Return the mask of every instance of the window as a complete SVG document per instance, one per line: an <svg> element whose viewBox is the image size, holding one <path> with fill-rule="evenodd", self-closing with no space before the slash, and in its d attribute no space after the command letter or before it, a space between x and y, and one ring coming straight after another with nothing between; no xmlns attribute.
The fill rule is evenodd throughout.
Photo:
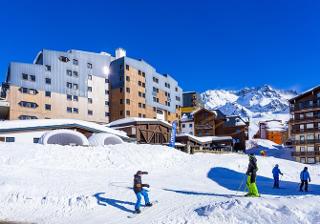
<svg viewBox="0 0 320 224"><path fill-rule="evenodd" d="M73 113L74 113L78 114L79 112L78 108L73 108Z"/></svg>
<svg viewBox="0 0 320 224"><path fill-rule="evenodd" d="M156 112L157 111L156 107L153 107L153 111Z"/></svg>
<svg viewBox="0 0 320 224"><path fill-rule="evenodd" d="M73 101L78 101L78 96L76 95L73 96Z"/></svg>
<svg viewBox="0 0 320 224"><path fill-rule="evenodd" d="M299 116L300 119L304 119L304 114L302 113L300 113Z"/></svg>
<svg viewBox="0 0 320 224"><path fill-rule="evenodd" d="M78 77L78 72L77 71L73 71L73 75L74 77Z"/></svg>
<svg viewBox="0 0 320 224"><path fill-rule="evenodd" d="M51 79L49 78L45 78L45 83L49 85L51 84Z"/></svg>
<svg viewBox="0 0 320 224"><path fill-rule="evenodd" d="M141 75L141 71L139 70L138 70L138 75L142 76Z"/></svg>
<svg viewBox="0 0 320 224"><path fill-rule="evenodd" d="M33 143L39 143L40 138L33 138Z"/></svg>
<svg viewBox="0 0 320 224"><path fill-rule="evenodd" d="M47 110L51 111L51 105L49 104L45 104L45 110Z"/></svg>
<svg viewBox="0 0 320 224"><path fill-rule="evenodd" d="M127 93L130 93L130 88L127 87L126 90Z"/></svg>
<svg viewBox="0 0 320 224"><path fill-rule="evenodd" d="M144 99L146 97L145 93L143 93L142 96Z"/></svg>
<svg viewBox="0 0 320 224"><path fill-rule="evenodd" d="M130 69L128 64L127 66L126 64L126 70L129 70Z"/></svg>
<svg viewBox="0 0 320 224"><path fill-rule="evenodd" d="M92 80L92 75L88 75L88 80Z"/></svg>
<svg viewBox="0 0 320 224"><path fill-rule="evenodd" d="M93 102L92 98L88 98L88 103L90 104L94 103Z"/></svg>
<svg viewBox="0 0 320 224"><path fill-rule="evenodd" d="M65 56L61 56L60 55L59 60L66 63L70 61L71 60L67 57Z"/></svg>
<svg viewBox="0 0 320 224"><path fill-rule="evenodd" d="M68 87L66 88L72 89L72 83L68 82L67 82L66 86Z"/></svg>
<svg viewBox="0 0 320 224"><path fill-rule="evenodd" d="M36 80L35 75L30 75L30 80L34 82Z"/></svg>
<svg viewBox="0 0 320 224"><path fill-rule="evenodd" d="M300 141L303 142L305 141L305 136L304 135L300 135Z"/></svg>
<svg viewBox="0 0 320 224"><path fill-rule="evenodd" d="M109 94L109 90L105 90L105 95L108 95Z"/></svg>
<svg viewBox="0 0 320 224"><path fill-rule="evenodd" d="M88 87L88 92L92 92L92 87Z"/></svg>
<svg viewBox="0 0 320 224"><path fill-rule="evenodd" d="M105 101L105 106L109 106L109 101Z"/></svg>
<svg viewBox="0 0 320 224"><path fill-rule="evenodd" d="M72 113L72 108L71 107L67 107L67 111L68 113Z"/></svg>
<svg viewBox="0 0 320 224"><path fill-rule="evenodd" d="M158 83L159 83L159 79L155 77L153 77L153 82Z"/></svg>
<svg viewBox="0 0 320 224"><path fill-rule="evenodd" d="M317 98L320 98L320 92L316 94Z"/></svg>
<svg viewBox="0 0 320 224"><path fill-rule="evenodd" d="M178 92L178 87L175 87L175 91Z"/></svg>
<svg viewBox="0 0 320 224"><path fill-rule="evenodd" d="M307 149L308 152L313 152L314 150L314 146L308 146Z"/></svg>
<svg viewBox="0 0 320 224"><path fill-rule="evenodd" d="M140 117L141 119L142 115L141 112L140 114L139 112L138 117Z"/></svg>
<svg viewBox="0 0 320 224"><path fill-rule="evenodd" d="M128 116L130 116L130 111L128 109L126 112L127 117Z"/></svg>
<svg viewBox="0 0 320 224"><path fill-rule="evenodd" d="M126 99L126 104L130 105L130 99Z"/></svg>
<svg viewBox="0 0 320 224"><path fill-rule="evenodd" d="M300 147L300 152L305 152L305 147L303 146Z"/></svg>
<svg viewBox="0 0 320 224"><path fill-rule="evenodd" d="M146 104L142 104L142 107L145 108L146 108Z"/></svg>
<svg viewBox="0 0 320 224"><path fill-rule="evenodd" d="M314 134L308 134L307 136L307 140L313 140L314 138Z"/></svg>
<svg viewBox="0 0 320 224"><path fill-rule="evenodd" d="M21 93L34 95L38 94L38 91L34 89L24 88L26 87L23 87L19 88L19 90Z"/></svg>
<svg viewBox="0 0 320 224"><path fill-rule="evenodd" d="M51 97L51 92L49 91L45 91L45 96L47 97Z"/></svg>
<svg viewBox="0 0 320 224"><path fill-rule="evenodd" d="M77 90L78 88L78 84L73 84L73 89Z"/></svg>
<svg viewBox="0 0 320 224"><path fill-rule="evenodd" d="M304 125L302 123L300 126L300 130L304 130Z"/></svg>
<svg viewBox="0 0 320 224"><path fill-rule="evenodd" d="M138 103L138 107L141 108L142 108L142 103Z"/></svg>
<svg viewBox="0 0 320 224"><path fill-rule="evenodd" d="M142 87L145 88L145 83L142 83Z"/></svg>
<svg viewBox="0 0 320 224"><path fill-rule="evenodd" d="M70 70L66 70L66 74L69 76L72 76L72 71Z"/></svg>
<svg viewBox="0 0 320 224"><path fill-rule="evenodd" d="M142 92L139 91L138 94L139 97L142 97Z"/></svg>
<svg viewBox="0 0 320 224"><path fill-rule="evenodd" d="M25 120L38 119L36 116L22 115L20 115L19 118L21 120Z"/></svg>
<svg viewBox="0 0 320 224"><path fill-rule="evenodd" d="M5 142L15 142L15 137L6 137L5 140Z"/></svg>
<svg viewBox="0 0 320 224"><path fill-rule="evenodd" d="M72 100L72 95L67 94L69 95L67 95L67 100L71 100L70 101Z"/></svg>
<svg viewBox="0 0 320 224"><path fill-rule="evenodd" d="M93 115L93 111L92 110L88 110L88 115L92 116Z"/></svg>
<svg viewBox="0 0 320 224"><path fill-rule="evenodd" d="M306 159L303 157L301 157L300 160L301 163L306 163Z"/></svg>
<svg viewBox="0 0 320 224"><path fill-rule="evenodd" d="M307 119L308 118L312 118L313 116L313 112L309 112L307 113L306 114Z"/></svg>
<svg viewBox="0 0 320 224"><path fill-rule="evenodd" d="M153 87L153 92L158 93L159 93L159 89L155 87Z"/></svg>
<svg viewBox="0 0 320 224"><path fill-rule="evenodd" d="M189 127L192 128L193 124L189 124Z"/></svg>
<svg viewBox="0 0 320 224"><path fill-rule="evenodd" d="M146 116L147 115L143 114L143 118L146 118Z"/></svg>
<svg viewBox="0 0 320 224"><path fill-rule="evenodd" d="M123 88L119 88L119 92L122 93L123 92Z"/></svg>
<svg viewBox="0 0 320 224"><path fill-rule="evenodd" d="M87 68L92 69L93 67L91 63L87 63Z"/></svg>
<svg viewBox="0 0 320 224"><path fill-rule="evenodd" d="M185 128L185 124L182 124L182 128Z"/></svg>
<svg viewBox="0 0 320 224"><path fill-rule="evenodd" d="M140 81L138 81L138 85L141 86L142 86L142 82Z"/></svg>
<svg viewBox="0 0 320 224"><path fill-rule="evenodd" d="M105 79L105 83L109 83L109 79Z"/></svg>
<svg viewBox="0 0 320 224"><path fill-rule="evenodd" d="M314 124L312 123L310 123L306 125L306 128L309 129L313 129L314 128Z"/></svg>
<svg viewBox="0 0 320 224"><path fill-rule="evenodd" d="M165 87L170 88L170 84L169 83L165 83Z"/></svg>
<svg viewBox="0 0 320 224"><path fill-rule="evenodd" d="M49 65L45 65L46 71L51 71L51 66Z"/></svg>
<svg viewBox="0 0 320 224"><path fill-rule="evenodd" d="M119 112L120 116L123 116L123 111L121 111Z"/></svg>
<svg viewBox="0 0 320 224"><path fill-rule="evenodd" d="M308 157L307 159L307 163L315 163L315 158L313 157Z"/></svg>
<svg viewBox="0 0 320 224"><path fill-rule="evenodd" d="M123 104L123 99L120 99L120 104Z"/></svg>
<svg viewBox="0 0 320 224"><path fill-rule="evenodd" d="M29 78L28 74L22 73L22 79L24 80L28 80L28 76Z"/></svg>
<svg viewBox="0 0 320 224"><path fill-rule="evenodd" d="M179 101L182 99L178 96L176 96L176 100Z"/></svg>
<svg viewBox="0 0 320 224"><path fill-rule="evenodd" d="M142 72L142 76L145 77L145 72Z"/></svg>
<svg viewBox="0 0 320 224"><path fill-rule="evenodd" d="M73 65L78 65L78 63L79 63L77 59L73 59Z"/></svg>
<svg viewBox="0 0 320 224"><path fill-rule="evenodd" d="M33 108L33 109L38 107L38 105L36 103L24 101L20 101L19 104L21 107L32 108Z"/></svg>
<svg viewBox="0 0 320 224"><path fill-rule="evenodd" d="M105 112L105 117L109 117L109 112Z"/></svg>
<svg viewBox="0 0 320 224"><path fill-rule="evenodd" d="M130 81L130 77L128 76L126 76L126 81L130 82L128 81Z"/></svg>

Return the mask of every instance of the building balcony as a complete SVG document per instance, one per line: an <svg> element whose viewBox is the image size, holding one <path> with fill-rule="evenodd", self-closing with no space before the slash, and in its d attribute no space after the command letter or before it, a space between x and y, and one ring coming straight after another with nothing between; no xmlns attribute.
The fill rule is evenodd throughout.
<svg viewBox="0 0 320 224"><path fill-rule="evenodd" d="M292 132L294 134L310 133L316 132L320 132L320 127L316 128L304 129L292 129L291 133Z"/></svg>
<svg viewBox="0 0 320 224"><path fill-rule="evenodd" d="M309 157L320 156L320 152L318 151L313 151L309 152L308 151L304 152L292 152L292 156L299 157Z"/></svg>
<svg viewBox="0 0 320 224"><path fill-rule="evenodd" d="M289 123L292 124L296 123L311 122L316 122L320 121L320 114L312 117L298 118L290 118Z"/></svg>
<svg viewBox="0 0 320 224"><path fill-rule="evenodd" d="M314 139L310 140L296 140L291 143L294 145L298 145L313 144L320 144L320 139Z"/></svg>
<svg viewBox="0 0 320 224"><path fill-rule="evenodd" d="M295 105L292 106L291 104L290 110L291 112L295 112L300 111L309 110L320 109L320 100L316 101L318 102L312 104L312 105L309 104Z"/></svg>

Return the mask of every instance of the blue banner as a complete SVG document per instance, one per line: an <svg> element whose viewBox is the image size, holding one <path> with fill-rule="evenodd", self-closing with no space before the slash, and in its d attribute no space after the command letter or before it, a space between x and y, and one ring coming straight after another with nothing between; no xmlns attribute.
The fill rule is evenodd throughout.
<svg viewBox="0 0 320 224"><path fill-rule="evenodd" d="M169 145L169 147L175 147L176 134L177 128L177 121L173 121L172 124L172 128L170 140Z"/></svg>

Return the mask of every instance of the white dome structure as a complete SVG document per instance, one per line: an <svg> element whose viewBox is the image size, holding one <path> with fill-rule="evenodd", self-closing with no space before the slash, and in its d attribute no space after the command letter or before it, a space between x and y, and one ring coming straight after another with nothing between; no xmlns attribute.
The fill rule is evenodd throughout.
<svg viewBox="0 0 320 224"><path fill-rule="evenodd" d="M59 129L57 130L49 131L42 135L42 136L39 141L40 144L49 144L68 145L81 145L81 146L85 145L89 145L89 142L85 135L79 132L73 130L63 129Z"/></svg>
<svg viewBox="0 0 320 224"><path fill-rule="evenodd" d="M120 144L124 142L121 138L115 135L106 133L95 133L97 134L93 134L89 139L89 142L91 146L98 146L111 145Z"/></svg>

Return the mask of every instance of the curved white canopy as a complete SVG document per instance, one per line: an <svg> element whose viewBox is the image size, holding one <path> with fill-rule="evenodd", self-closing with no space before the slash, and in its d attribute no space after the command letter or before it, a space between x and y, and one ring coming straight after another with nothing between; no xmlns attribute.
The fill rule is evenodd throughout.
<svg viewBox="0 0 320 224"><path fill-rule="evenodd" d="M94 146L98 146L111 145L119 144L123 143L123 140L119 137L115 135L106 133L95 133L97 134L93 134L89 139L89 141L90 145Z"/></svg>
<svg viewBox="0 0 320 224"><path fill-rule="evenodd" d="M89 145L89 142L87 138L81 133L76 131L65 129L60 129L56 130L46 132L41 138L40 137L39 143L44 144L49 144L68 145Z"/></svg>

